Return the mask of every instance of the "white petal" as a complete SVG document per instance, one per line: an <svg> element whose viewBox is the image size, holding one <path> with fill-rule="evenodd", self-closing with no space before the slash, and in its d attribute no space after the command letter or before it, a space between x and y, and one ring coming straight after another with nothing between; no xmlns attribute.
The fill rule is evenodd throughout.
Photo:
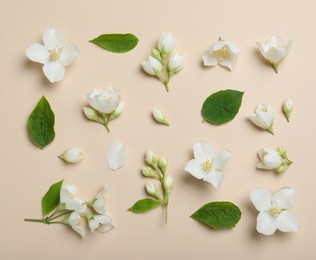
<svg viewBox="0 0 316 260"><path fill-rule="evenodd" d="M205 56L204 54L202 58L203 60L204 66L214 66L218 64L218 60L215 56L208 52L207 54L206 52Z"/></svg>
<svg viewBox="0 0 316 260"><path fill-rule="evenodd" d="M215 188L218 188L222 182L224 178L224 175L222 171L213 170L204 177L203 180L208 182L212 184Z"/></svg>
<svg viewBox="0 0 316 260"><path fill-rule="evenodd" d="M194 156L196 160L197 159L201 162L208 160L212 161L215 155L215 153L213 149L208 143L204 141L201 141L193 145Z"/></svg>
<svg viewBox="0 0 316 260"><path fill-rule="evenodd" d="M88 221L88 224L91 231L94 232L99 226L99 222L97 220L93 219L92 219Z"/></svg>
<svg viewBox="0 0 316 260"><path fill-rule="evenodd" d="M101 224L106 224L111 223L112 220L110 216L106 215L96 215L95 214L94 219L100 223Z"/></svg>
<svg viewBox="0 0 316 260"><path fill-rule="evenodd" d="M289 53L292 47L293 43L293 41L288 41L288 42L285 48L285 55L287 56Z"/></svg>
<svg viewBox="0 0 316 260"><path fill-rule="evenodd" d="M267 40L266 45L270 48L274 47L275 48L281 48L285 46L285 44L283 40L278 36L272 36L271 38Z"/></svg>
<svg viewBox="0 0 316 260"><path fill-rule="evenodd" d="M276 220L277 226L278 229L283 232L297 232L299 229L300 225L300 221L298 217L294 214L289 211L283 211L280 216L278 216Z"/></svg>
<svg viewBox="0 0 316 260"><path fill-rule="evenodd" d="M44 74L48 79L51 83L57 82L63 79L65 71L65 68L61 65L59 61L52 61L45 64L44 63L43 70Z"/></svg>
<svg viewBox="0 0 316 260"><path fill-rule="evenodd" d="M67 44L62 50L60 55L60 59L61 63L63 66L67 66L72 63L75 59L80 53L78 47L73 44Z"/></svg>
<svg viewBox="0 0 316 260"><path fill-rule="evenodd" d="M267 58L270 62L277 63L281 62L286 56L286 54L285 49L278 49L273 47L271 48L270 48L268 52L266 54Z"/></svg>
<svg viewBox="0 0 316 260"><path fill-rule="evenodd" d="M155 75L155 73L152 67L148 61L146 60L145 60L141 62L141 64L146 73L148 73L150 75Z"/></svg>
<svg viewBox="0 0 316 260"><path fill-rule="evenodd" d="M204 178L206 174L206 172L204 171L202 166L199 160L193 159L194 160L190 160L185 167L185 169L184 170L194 176L195 178L200 179Z"/></svg>
<svg viewBox="0 0 316 260"><path fill-rule="evenodd" d="M272 154L266 154L263 159L264 164L265 164L268 169L275 169L279 167L282 163L281 159L278 155Z"/></svg>
<svg viewBox="0 0 316 260"><path fill-rule="evenodd" d="M270 191L266 189L262 188L257 188L250 193L250 199L255 207L258 211L267 211L271 206L272 195Z"/></svg>
<svg viewBox="0 0 316 260"><path fill-rule="evenodd" d="M105 199L101 198L99 198L93 203L93 207L96 212L100 214L105 214L105 208L104 208L106 203Z"/></svg>
<svg viewBox="0 0 316 260"><path fill-rule="evenodd" d="M216 170L223 170L224 167L227 163L232 157L232 152L228 150L224 149L224 150L219 151L216 155L214 159L213 164Z"/></svg>
<svg viewBox="0 0 316 260"><path fill-rule="evenodd" d="M221 61L219 61L219 64L228 68L230 69L228 70L233 70L234 67L237 61L238 55L239 54L233 54L233 52L230 56Z"/></svg>
<svg viewBox="0 0 316 260"><path fill-rule="evenodd" d="M267 59L266 54L267 50L268 51L265 47L264 45L259 42L256 42L256 44L261 54Z"/></svg>
<svg viewBox="0 0 316 260"><path fill-rule="evenodd" d="M50 29L46 29L43 35L43 42L47 49L51 51L57 47L60 49L64 47L64 41L62 36L57 29L53 28L48 28Z"/></svg>
<svg viewBox="0 0 316 260"><path fill-rule="evenodd" d="M226 45L226 41L218 41L211 47L212 49L212 51L217 51L221 49Z"/></svg>
<svg viewBox="0 0 316 260"><path fill-rule="evenodd" d="M109 224L103 224L105 225L101 225L98 229L100 232L105 233L113 229L115 227L113 225Z"/></svg>
<svg viewBox="0 0 316 260"><path fill-rule="evenodd" d="M278 192L273 195L272 200L282 209L288 209L292 207L295 201L296 194L294 189L289 187L282 187Z"/></svg>
<svg viewBox="0 0 316 260"><path fill-rule="evenodd" d="M48 63L50 60L50 54L46 47L40 44L36 43L34 44L33 44L27 49L25 53L28 58L33 61L36 62L43 64Z"/></svg>
<svg viewBox="0 0 316 260"><path fill-rule="evenodd" d="M126 160L126 149L124 144L114 141L110 146L107 151L106 154L106 158L110 169L114 170L114 171L120 168L125 164Z"/></svg>
<svg viewBox="0 0 316 260"><path fill-rule="evenodd" d="M80 218L81 218L79 214L75 212L72 212L69 217L68 219L68 223L72 226L74 226L78 225Z"/></svg>
<svg viewBox="0 0 316 260"><path fill-rule="evenodd" d="M266 212L260 212L257 218L257 227L256 227L258 232L263 234L266 235L273 235L275 232L277 228L277 226L275 218L268 213Z"/></svg>
<svg viewBox="0 0 316 260"><path fill-rule="evenodd" d="M260 162L257 166L258 169L262 169L271 170L271 168L267 167L264 163Z"/></svg>
<svg viewBox="0 0 316 260"><path fill-rule="evenodd" d="M231 52L235 54L239 54L240 52L239 48L234 44L230 42L226 41L226 44L231 51Z"/></svg>
<svg viewBox="0 0 316 260"><path fill-rule="evenodd" d="M84 229L80 226L72 226L73 230L80 234L82 237L85 237L85 233Z"/></svg>

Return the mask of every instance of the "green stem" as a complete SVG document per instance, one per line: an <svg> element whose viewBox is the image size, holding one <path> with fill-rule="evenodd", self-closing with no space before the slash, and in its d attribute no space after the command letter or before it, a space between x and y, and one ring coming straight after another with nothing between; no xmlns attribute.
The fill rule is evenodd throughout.
<svg viewBox="0 0 316 260"><path fill-rule="evenodd" d="M279 63L272 63L273 66L276 73L278 73L278 69Z"/></svg>
<svg viewBox="0 0 316 260"><path fill-rule="evenodd" d="M169 78L168 81L167 80L164 84L167 92L169 92Z"/></svg>
<svg viewBox="0 0 316 260"><path fill-rule="evenodd" d="M74 211L71 210L67 210L67 211L60 214L54 217L53 216L49 218L45 219L48 221L50 221L56 219L60 217L68 214ZM50 223L52 223L51 221Z"/></svg>
<svg viewBox="0 0 316 260"><path fill-rule="evenodd" d="M49 224L43 219L30 219L26 218L25 220L24 218L24 221L29 222L36 222L40 223Z"/></svg>
<svg viewBox="0 0 316 260"><path fill-rule="evenodd" d="M165 208L165 224L169 223L168 222L168 205L166 205Z"/></svg>

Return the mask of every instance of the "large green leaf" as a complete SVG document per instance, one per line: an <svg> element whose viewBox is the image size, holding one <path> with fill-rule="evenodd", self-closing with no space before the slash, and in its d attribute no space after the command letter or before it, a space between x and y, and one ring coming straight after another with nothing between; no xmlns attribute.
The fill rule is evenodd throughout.
<svg viewBox="0 0 316 260"><path fill-rule="evenodd" d="M212 202L205 205L192 214L190 217L201 222L215 229L231 228L235 226L239 221L241 217L241 211L237 206L230 202Z"/></svg>
<svg viewBox="0 0 316 260"><path fill-rule="evenodd" d="M129 51L136 47L136 44L137 46L139 40L138 39L135 35L131 34L103 34L92 40L89 41L93 43L94 43L103 48L111 52L118 53L124 53Z"/></svg>
<svg viewBox="0 0 316 260"><path fill-rule="evenodd" d="M42 207L42 211L44 216L48 215L48 214L56 208L60 202L60 192L63 182L63 180L60 181L52 185L46 193L42 199L42 203L41 201Z"/></svg>
<svg viewBox="0 0 316 260"><path fill-rule="evenodd" d="M43 96L38 103L36 107L33 111L29 117L28 122L28 132L29 136L33 143L43 149L47 145L53 141L55 137L54 125L55 121L55 117L53 112L51 109L50 105L44 96Z"/></svg>
<svg viewBox="0 0 316 260"><path fill-rule="evenodd" d="M148 211L161 205L162 204L158 201L150 198L146 198L144 199L138 200L133 206L128 209L130 211L136 213L143 213Z"/></svg>
<svg viewBox="0 0 316 260"><path fill-rule="evenodd" d="M235 117L238 112L242 102L242 98L244 93L239 91L228 89L230 90L222 90L211 95L206 99L202 107L202 115L204 119L208 122L216 125L220 125L226 123L230 121Z"/></svg>

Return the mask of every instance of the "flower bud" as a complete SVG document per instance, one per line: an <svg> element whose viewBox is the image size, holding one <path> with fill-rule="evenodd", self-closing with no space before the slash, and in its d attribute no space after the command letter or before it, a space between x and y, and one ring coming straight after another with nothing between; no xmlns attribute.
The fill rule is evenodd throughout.
<svg viewBox="0 0 316 260"><path fill-rule="evenodd" d="M288 122L290 121L290 117L293 109L293 104L291 99L289 98L284 102L283 107L283 111L285 115Z"/></svg>
<svg viewBox="0 0 316 260"><path fill-rule="evenodd" d="M158 159L156 154L150 150L147 150L146 154L146 158L145 159L146 163L153 166L154 168L157 167Z"/></svg>
<svg viewBox="0 0 316 260"><path fill-rule="evenodd" d="M162 59L160 51L156 49L152 49L151 56L152 54L152 58L153 57L159 61L162 62Z"/></svg>
<svg viewBox="0 0 316 260"><path fill-rule="evenodd" d="M146 184L146 190L148 194L159 200L162 200L162 198L159 191L157 186L155 184L147 183Z"/></svg>
<svg viewBox="0 0 316 260"><path fill-rule="evenodd" d="M147 60L142 61L141 65L145 71L146 72L151 75L156 76L160 75L162 70L162 66L160 62L158 60L151 56L149 56Z"/></svg>
<svg viewBox="0 0 316 260"><path fill-rule="evenodd" d="M179 54L180 53L176 53L170 57L168 64L169 74L173 75L174 74L178 72L183 68L184 62L184 56Z"/></svg>
<svg viewBox="0 0 316 260"><path fill-rule="evenodd" d="M267 148L261 149L258 153L258 155L261 161L257 166L257 168L268 170L277 170L278 173L284 173L292 163L293 162L288 159L286 150L282 147L277 148L279 149Z"/></svg>
<svg viewBox="0 0 316 260"><path fill-rule="evenodd" d="M169 126L169 122L168 122L166 117L161 111L157 109L153 109L153 112L152 113L155 120L157 122L161 124L163 124Z"/></svg>
<svg viewBox="0 0 316 260"><path fill-rule="evenodd" d="M164 179L163 186L164 188L168 195L169 193L170 195L170 193L172 190L174 185L174 181L172 177L169 175Z"/></svg>
<svg viewBox="0 0 316 260"><path fill-rule="evenodd" d="M155 171L150 167L142 167L142 173L145 177L156 178L154 179L159 179L159 177Z"/></svg>
<svg viewBox="0 0 316 260"><path fill-rule="evenodd" d="M166 159L167 158L160 158L158 162L158 165L160 169L161 169L164 174L165 174L167 169L168 163Z"/></svg>
<svg viewBox="0 0 316 260"><path fill-rule="evenodd" d="M163 55L171 53L174 48L175 44L175 41L173 35L170 33L162 33L160 36L158 43L158 49Z"/></svg>
<svg viewBox="0 0 316 260"><path fill-rule="evenodd" d="M272 108L269 104L259 104L256 109L256 110L255 114L254 114L249 117L252 122L259 127L269 132L274 135L273 128L274 118L274 114Z"/></svg>
<svg viewBox="0 0 316 260"><path fill-rule="evenodd" d="M63 160L68 163L76 163L83 159L83 154L84 154L81 148L77 147L74 147L67 149L65 152L57 157Z"/></svg>
<svg viewBox="0 0 316 260"><path fill-rule="evenodd" d="M101 122L102 120L101 121L98 115L96 110L86 107L83 107L83 111L87 119L88 118L89 120L98 121L96 122Z"/></svg>

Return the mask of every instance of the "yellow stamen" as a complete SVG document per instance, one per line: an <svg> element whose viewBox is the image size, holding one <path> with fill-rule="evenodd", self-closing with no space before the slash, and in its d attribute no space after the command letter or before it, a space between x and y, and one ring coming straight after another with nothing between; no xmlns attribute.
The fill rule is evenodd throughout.
<svg viewBox="0 0 316 260"><path fill-rule="evenodd" d="M60 54L59 49L56 48L54 49L50 52L50 59L53 61L55 61L59 59L60 58Z"/></svg>
<svg viewBox="0 0 316 260"><path fill-rule="evenodd" d="M271 207L269 210L269 214L276 218L282 213L282 210L277 206L273 206L275 207Z"/></svg>
<svg viewBox="0 0 316 260"><path fill-rule="evenodd" d="M202 166L204 170L208 172L209 171L213 168L213 166L212 162L207 159L207 160L202 163Z"/></svg>
<svg viewBox="0 0 316 260"><path fill-rule="evenodd" d="M218 50L214 51L213 50L213 54L219 61L223 61L226 58L231 56L231 52L229 50L225 45L224 47Z"/></svg>

